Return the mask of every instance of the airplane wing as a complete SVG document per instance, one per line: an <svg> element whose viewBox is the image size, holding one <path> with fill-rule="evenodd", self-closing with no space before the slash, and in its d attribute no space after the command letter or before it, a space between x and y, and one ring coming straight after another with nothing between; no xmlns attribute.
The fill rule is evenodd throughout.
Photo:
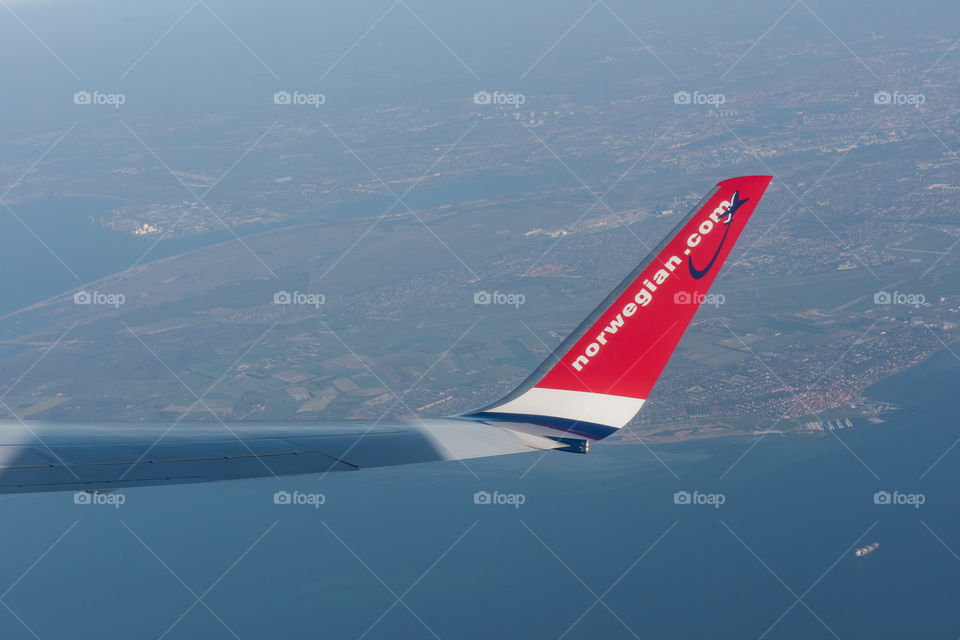
<svg viewBox="0 0 960 640"><path fill-rule="evenodd" d="M450 418L322 423L208 423L170 425L130 423L53 423L29 421L0 421L0 493L70 490L99 491L125 487L331 472L433 461L465 459L541 450L555 450L587 453L590 442L607 437L628 423L638 412L704 298L769 183L770 176L748 176L721 181L522 384L504 398L476 412Z"/></svg>
<svg viewBox="0 0 960 640"><path fill-rule="evenodd" d="M552 439L494 427L471 420L453 419L392 420L375 424L356 421L317 424L277 423L179 423L172 429L169 424L0 422L0 493L12 493L69 490L103 490L126 487L321 473L434 461L465 459L564 447Z"/></svg>

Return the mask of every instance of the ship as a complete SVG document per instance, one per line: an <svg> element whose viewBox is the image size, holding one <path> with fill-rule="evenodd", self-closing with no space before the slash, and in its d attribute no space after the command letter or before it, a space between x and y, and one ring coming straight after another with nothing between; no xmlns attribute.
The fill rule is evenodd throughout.
<svg viewBox="0 0 960 640"><path fill-rule="evenodd" d="M856 557L863 557L872 553L879 548L879 542L875 542L867 546L857 549L855 553Z"/></svg>

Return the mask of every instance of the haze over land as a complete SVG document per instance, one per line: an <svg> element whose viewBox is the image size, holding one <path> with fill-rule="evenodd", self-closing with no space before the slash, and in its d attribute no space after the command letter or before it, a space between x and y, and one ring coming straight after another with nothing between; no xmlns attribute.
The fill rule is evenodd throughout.
<svg viewBox="0 0 960 640"><path fill-rule="evenodd" d="M830 16L847 30L841 41L801 5L789 11L767 39L745 24L687 24L681 36L624 27L618 10L598 5L539 59L517 28L496 31L499 41L472 39L450 13L435 12L429 29L418 23L416 9L399 4L340 59L328 37L295 48L308 29L262 43L242 38L250 13L233 11L233 35L200 5L138 60L131 34L148 32L156 17L139 13L107 40L114 62L106 65L98 50L76 49L77 34L59 34L58 47L74 52L68 64L40 51L29 60L35 107L7 120L2 173L11 185L3 225L4 254L32 276L4 282L1 369L6 372L9 409L22 417L92 419L199 419L306 419L456 412L481 406L517 384L714 183L732 174L769 173L776 176L759 213L635 426L642 434L673 438L703 426L817 432L820 419L873 419L883 408L860 397L866 385L922 359L956 338L958 207L956 139L957 59L944 32L859 26L844 14ZM74 304L75 291L123 295L123 304ZM313 303L274 304L280 292L311 294ZM31 50L41 45L10 24L9 36ZM20 374L56 343L22 381ZM484 305L482 292L504 294ZM359 22L369 7L348 14Z"/></svg>

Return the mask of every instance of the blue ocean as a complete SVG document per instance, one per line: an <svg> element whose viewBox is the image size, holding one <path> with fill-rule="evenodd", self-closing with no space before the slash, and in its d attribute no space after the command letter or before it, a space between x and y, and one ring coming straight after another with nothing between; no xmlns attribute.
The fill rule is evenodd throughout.
<svg viewBox="0 0 960 640"><path fill-rule="evenodd" d="M74 504L72 493L4 496L2 536L0 634L3 638L265 638L269 637L614 638L955 638L960 632L960 614L952 604L960 571L960 511L955 507L958 470L956 381L960 363L945 350L920 366L875 385L868 394L902 406L887 422L817 439L720 439L646 448L640 445L598 445L587 456L555 453L306 477L124 491L122 504ZM879 541L878 551L856 559L854 549ZM675 504L678 491L699 497L688 504ZM278 490L300 498L276 505ZM900 497L877 505L877 491Z"/></svg>

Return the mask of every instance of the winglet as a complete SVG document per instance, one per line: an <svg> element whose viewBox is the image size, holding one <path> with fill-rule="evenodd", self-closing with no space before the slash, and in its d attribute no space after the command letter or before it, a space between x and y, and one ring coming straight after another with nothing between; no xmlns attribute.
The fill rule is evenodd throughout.
<svg viewBox="0 0 960 640"><path fill-rule="evenodd" d="M744 176L720 182L646 259L595 309L527 380L503 399L466 417L488 421L530 424L591 439L601 439L625 425L639 411L770 182L771 176Z"/></svg>

